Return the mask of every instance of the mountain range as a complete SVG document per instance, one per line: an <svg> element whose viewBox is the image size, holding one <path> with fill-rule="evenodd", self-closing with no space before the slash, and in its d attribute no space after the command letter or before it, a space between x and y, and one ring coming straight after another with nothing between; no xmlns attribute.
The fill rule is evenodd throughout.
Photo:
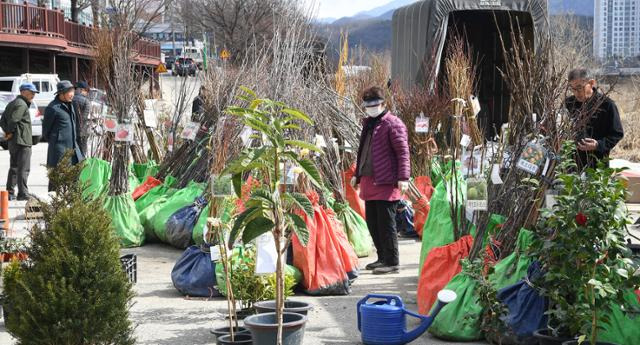
<svg viewBox="0 0 640 345"><path fill-rule="evenodd" d="M330 55L337 55L341 32L348 32L350 47L353 48L359 46L371 51L382 51L390 49L392 36L391 23L394 10L414 3L419 0L393 0L385 5L357 13L353 16L340 18L321 18L317 20L315 26L318 33L328 39ZM594 0L549 0L548 5L550 16L570 14L588 18L593 17L594 9Z"/></svg>

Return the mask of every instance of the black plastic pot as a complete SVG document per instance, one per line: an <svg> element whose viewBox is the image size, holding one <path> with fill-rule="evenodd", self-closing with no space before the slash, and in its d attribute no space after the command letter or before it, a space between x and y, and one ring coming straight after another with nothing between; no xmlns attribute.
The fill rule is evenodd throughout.
<svg viewBox="0 0 640 345"><path fill-rule="evenodd" d="M224 335L220 337L217 338L217 345L242 345L242 344L246 345L253 344L253 342L251 334L237 334L235 335L234 336L234 341L231 340L231 335Z"/></svg>
<svg viewBox="0 0 640 345"><path fill-rule="evenodd" d="M540 329L533 332L533 336L539 341L539 345L562 345L566 342L576 340L573 338L557 337L553 336L551 329Z"/></svg>
<svg viewBox="0 0 640 345"><path fill-rule="evenodd" d="M567 341L562 344L563 345L579 345L578 341L576 340L570 340L572 341ZM597 340L596 345L616 345L618 344L607 342L602 342L598 341ZM590 345L592 344L588 341L585 341L581 344L584 345Z"/></svg>
<svg viewBox="0 0 640 345"><path fill-rule="evenodd" d="M216 328L211 330L210 332L216 336L216 339L222 336L226 335L230 335L230 327L223 327L219 328ZM247 328L243 327L234 327L234 334L250 334L250 332Z"/></svg>
<svg viewBox="0 0 640 345"><path fill-rule="evenodd" d="M307 315L309 311L313 309L313 305L309 303L301 301L289 300L284 301L284 312L299 313L297 314ZM258 314L276 312L276 301L271 300L269 301L263 301L255 303L254 306Z"/></svg>
<svg viewBox="0 0 640 345"><path fill-rule="evenodd" d="M277 337L277 328L276 313L264 313L251 316L244 320L245 326L250 329L253 339L253 345L272 345L276 343ZM304 333L307 320L307 316L295 313L283 313L283 328L282 341L283 345L299 345L303 344Z"/></svg>

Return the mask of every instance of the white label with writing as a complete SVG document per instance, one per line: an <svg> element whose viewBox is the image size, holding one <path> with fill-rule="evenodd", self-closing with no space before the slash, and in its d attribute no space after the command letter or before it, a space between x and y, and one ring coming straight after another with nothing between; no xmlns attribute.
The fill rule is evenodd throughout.
<svg viewBox="0 0 640 345"><path fill-rule="evenodd" d="M427 116L426 118L422 112L415 120L415 132L418 133L428 133L429 131L429 126L430 120Z"/></svg>
<svg viewBox="0 0 640 345"><path fill-rule="evenodd" d="M471 105L474 115L475 116L476 116L480 113L481 109L481 106L479 101L477 97L472 95L473 96L470 96Z"/></svg>
<svg viewBox="0 0 640 345"><path fill-rule="evenodd" d="M219 245L213 245L215 246L211 246L210 249L211 261L217 262L220 258L220 249Z"/></svg>
<svg viewBox="0 0 640 345"><path fill-rule="evenodd" d="M465 134L464 134L461 139L460 145L463 147L468 147L470 145L471 141L471 137Z"/></svg>
<svg viewBox="0 0 640 345"><path fill-rule="evenodd" d="M493 164L491 175L491 179L493 184L495 185L499 185L504 183L500 176L500 171L501 169L500 164Z"/></svg>

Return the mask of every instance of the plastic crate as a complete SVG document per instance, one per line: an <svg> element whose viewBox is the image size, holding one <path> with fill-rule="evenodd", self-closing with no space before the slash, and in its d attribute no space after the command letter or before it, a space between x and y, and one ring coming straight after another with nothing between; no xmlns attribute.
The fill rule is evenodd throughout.
<svg viewBox="0 0 640 345"><path fill-rule="evenodd" d="M128 255L121 256L120 259L123 271L125 272L127 276L129 281L134 284L137 283L137 256L134 254L126 254Z"/></svg>

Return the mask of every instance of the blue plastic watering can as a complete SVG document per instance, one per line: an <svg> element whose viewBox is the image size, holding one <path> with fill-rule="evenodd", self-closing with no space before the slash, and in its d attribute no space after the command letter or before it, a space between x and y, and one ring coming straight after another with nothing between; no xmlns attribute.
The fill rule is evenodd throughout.
<svg viewBox="0 0 640 345"><path fill-rule="evenodd" d="M430 316L421 315L405 309L402 300L399 296L389 295L370 294L358 302L357 306L358 316L358 328L361 333L363 343L367 345L401 345L406 344L414 340L424 333L430 326L442 307L456 299L456 293L450 290L443 290L438 293L438 301ZM421 320L420 326L411 331L407 332L406 327L406 315L412 316ZM372 303L366 303L371 299L378 299Z"/></svg>

